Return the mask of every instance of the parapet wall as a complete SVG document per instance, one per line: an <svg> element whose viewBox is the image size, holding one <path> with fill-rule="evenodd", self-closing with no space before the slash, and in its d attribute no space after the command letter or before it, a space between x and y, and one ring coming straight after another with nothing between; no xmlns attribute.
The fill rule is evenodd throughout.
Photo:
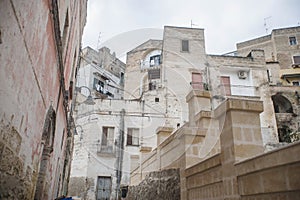
<svg viewBox="0 0 300 200"><path fill-rule="evenodd" d="M165 140L160 142L157 148L152 151L142 155L142 163L131 174L131 181L132 185L139 184L145 177L145 175L151 176L151 171L160 171L172 168L179 169L180 179L180 199L186 200L211 199L268 199L282 197L281 199L297 199L300 195L300 157L298 152L300 151L300 143L296 143L274 151L264 153L259 115L263 110L263 102L245 99L226 99L219 107L212 111L201 111L195 115L193 126L187 124L169 135ZM159 130L156 136L160 137Z"/></svg>

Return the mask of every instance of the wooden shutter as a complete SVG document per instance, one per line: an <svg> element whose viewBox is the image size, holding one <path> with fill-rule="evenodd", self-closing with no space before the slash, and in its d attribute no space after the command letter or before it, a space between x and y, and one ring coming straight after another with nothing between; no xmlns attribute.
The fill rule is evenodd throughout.
<svg viewBox="0 0 300 200"><path fill-rule="evenodd" d="M101 144L105 146L107 145L107 140L108 128L107 127L103 127L102 135L102 139Z"/></svg>
<svg viewBox="0 0 300 200"><path fill-rule="evenodd" d="M230 77L228 76L221 76L221 93L225 94L226 96L230 96L231 94L230 81Z"/></svg>
<svg viewBox="0 0 300 200"><path fill-rule="evenodd" d="M132 129L128 128L127 135L127 145L132 145Z"/></svg>
<svg viewBox="0 0 300 200"><path fill-rule="evenodd" d="M192 84L191 84L193 89L203 90L202 74L200 73L192 73Z"/></svg>

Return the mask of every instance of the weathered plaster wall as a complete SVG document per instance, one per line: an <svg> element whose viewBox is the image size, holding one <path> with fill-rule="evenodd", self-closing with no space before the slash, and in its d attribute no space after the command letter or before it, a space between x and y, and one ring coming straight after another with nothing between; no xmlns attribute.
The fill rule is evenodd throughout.
<svg viewBox="0 0 300 200"><path fill-rule="evenodd" d="M60 87L58 60L54 34L53 14L49 11L53 10L51 1L43 1L39 3L32 1L21 2L12 0L0 1L1 20L0 25L1 32L0 57L0 81L1 85L0 96L1 100L0 113L1 129L0 144L1 148L0 193L0 199L34 199L36 183L38 177L43 147L42 137L47 111L52 105L56 114L56 121L53 150L50 154L49 163L45 166L48 170L45 182L47 186L44 192L44 199L52 199L66 192L65 182L68 176L69 157L67 147L67 135L66 114L63 108L62 95L59 91ZM86 15L86 1L76 3L71 2L58 6L59 13L63 16L67 9L69 14L74 20L70 20L68 52L64 57L65 80L66 88L74 77L70 76L73 67L72 63L77 61L77 54L74 59L74 51L79 52L80 42ZM65 24L63 19L60 23Z"/></svg>

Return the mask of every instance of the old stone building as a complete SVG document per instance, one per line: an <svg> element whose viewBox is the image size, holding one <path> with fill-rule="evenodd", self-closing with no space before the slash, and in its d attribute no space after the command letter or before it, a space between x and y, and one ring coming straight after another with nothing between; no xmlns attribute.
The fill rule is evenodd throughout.
<svg viewBox="0 0 300 200"><path fill-rule="evenodd" d="M300 121L299 87L300 79L300 47L299 43L300 39L300 26L292 27L287 28L275 29L268 35L243 42L237 44L237 54L243 56L247 55L250 49L260 49L264 51L268 78L269 90L267 91L268 99L272 99L272 102L277 124L278 136L280 142L291 142L299 139L300 129L299 121Z"/></svg>
<svg viewBox="0 0 300 200"><path fill-rule="evenodd" d="M124 83L125 63L124 63L116 57L115 53L110 54L110 49L106 47L102 47L97 51L89 47L87 47L82 50L82 58L78 72L77 80L77 87L86 86L84 87L92 88L92 92L93 96L103 99L123 99ZM88 95L84 90L82 93Z"/></svg>
<svg viewBox="0 0 300 200"><path fill-rule="evenodd" d="M113 128L119 126L123 118L120 119L122 109L120 109L123 104L124 82L125 64L117 58L113 52L112 55L107 47L101 48L97 51L89 47L82 49L82 58L80 66L78 70L76 87L80 92L77 97L74 115L77 133L75 137L75 142L72 166L70 180L69 195L81 197L85 199L98 199L110 197L115 197L117 176L115 170L119 161L116 157L120 151L115 142L118 136L118 132ZM89 103L86 101L89 96L95 98ZM103 190L102 186L106 188L106 192L100 194ZM104 181L106 185L97 186ZM103 130L103 135L98 134ZM106 187L110 185L113 187Z"/></svg>
<svg viewBox="0 0 300 200"><path fill-rule="evenodd" d="M125 72L116 70L108 72L120 78L113 81L120 83L124 75L124 91L123 99L110 97L106 99L103 95L98 95L93 83L95 77L103 78L105 70L112 70L117 62L113 62L116 57L105 48L95 51L88 48L83 51L89 57L83 60L84 65L79 71L78 86L84 86L90 88L78 94L75 118L77 133L75 140L74 160L72 166L72 178L70 184L70 195L88 199L105 198L116 198L119 194L120 187L132 183L136 184L147 176L146 172L165 169L170 161L176 160L176 154L168 154L158 162L151 160L160 153L158 146L165 144L164 140L172 141L176 134L184 134L186 129L193 137L197 132L199 124L196 115L201 110L212 112L229 99L244 99L251 102L263 101L263 109L257 114L261 133L262 151L268 151L270 144L278 144L278 140L275 111L270 93L270 87L265 52L260 49L250 49L248 53L240 56L222 55L208 55L205 51L204 29L165 26L162 40L149 40L128 52ZM206 136L205 145L199 145L199 141L191 145L188 138L185 145L190 146L191 155L185 162L187 168L220 151L220 145L219 134ZM214 129L216 125L215 121L205 124L205 129ZM86 100L90 93L93 97L93 103L88 106ZM98 57L102 52L108 59ZM90 66L90 70L84 70L85 66ZM172 143L172 148L176 147L177 143ZM154 156L147 160L149 154ZM201 140L203 136L195 137ZM194 93L189 91L202 91ZM178 154L184 152L178 150ZM99 74L94 73L98 70Z"/></svg>
<svg viewBox="0 0 300 200"><path fill-rule="evenodd" d="M259 99L264 101L264 111L260 116L263 133L263 141L265 145L269 143L278 143L276 123L272 102L267 93L269 86L264 52L261 50L250 50L246 56L208 55L205 51L204 29L174 27L166 26L164 30L164 36L162 41L156 41L150 40L129 52L127 59L127 65L125 79L125 90L128 91L127 97L133 96L141 98L148 102L152 102L156 100L162 102L160 110L164 112L166 120L170 127L176 128L188 121L188 105L185 99L188 92L192 89L202 89L211 91L212 95L212 103L210 109L215 108L228 97L245 97L251 99ZM150 146L155 147L156 143L155 138L155 134L149 132L148 135L153 135L154 142Z"/></svg>
<svg viewBox="0 0 300 200"><path fill-rule="evenodd" d="M156 130L157 140L157 146L149 152L141 152L138 166L133 158L131 162L137 167L131 171L131 175L128 199L144 198L150 200L149 196L135 191L147 189L161 197L158 187L168 190L162 193L166 200L179 191L171 188L178 175L166 175L166 170L175 169L179 170L180 183L180 199L271 199L275 198L288 199L297 199L300 194L298 170L300 162L299 156L295 153L300 146L299 142L270 152L270 146L278 146L279 142L290 142L297 139L297 135L289 134L289 141L284 139L286 133L299 132L299 99L297 82L299 76L297 58L299 54L297 39L299 32L299 27L274 30L271 35L238 44L238 51L233 55L204 55L198 52L204 60L197 65L193 61L193 57L188 59L181 55L183 49L189 49L188 53L192 53L193 42L188 39L183 28L169 27L173 33L169 42L162 42L167 45L174 44L172 50L162 47L163 54L162 69L163 73L167 73L169 69L179 70L183 63L177 65L179 59L185 60L189 63L184 67L198 66L188 70L193 75L185 76L182 70L179 74L187 80L191 81L192 91L186 91L186 99L188 110L188 122L178 129L171 126L165 126ZM183 87L179 80L174 87ZM198 48L202 37L193 44L198 43ZM290 65L290 69L286 69L285 63ZM169 57L173 56L171 60L164 60ZM163 39L168 38L166 32ZM276 51L278 58L274 59ZM275 53L271 54L272 48Z"/></svg>
<svg viewBox="0 0 300 200"><path fill-rule="evenodd" d="M0 4L0 77L1 88L0 93L1 104L0 110L0 199L39 199L52 200L59 196L67 194L70 165L73 147L72 118L72 103L75 72L78 64L82 33L86 22L87 0L75 1L71 0L63 1L52 0L40 1L29 0L25 2L12 0L2 0Z"/></svg>

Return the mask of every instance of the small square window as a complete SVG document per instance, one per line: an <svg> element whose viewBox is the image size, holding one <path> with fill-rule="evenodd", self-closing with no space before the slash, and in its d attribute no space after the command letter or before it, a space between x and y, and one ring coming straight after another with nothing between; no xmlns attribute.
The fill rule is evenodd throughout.
<svg viewBox="0 0 300 200"><path fill-rule="evenodd" d="M292 84L293 82L293 86L299 86L299 82L297 81L293 81Z"/></svg>
<svg viewBox="0 0 300 200"><path fill-rule="evenodd" d="M155 102L159 102L159 98L157 96L155 99Z"/></svg>
<svg viewBox="0 0 300 200"><path fill-rule="evenodd" d="M295 64L300 64L300 56L293 56L294 65Z"/></svg>
<svg viewBox="0 0 300 200"><path fill-rule="evenodd" d="M291 36L290 38L289 36L289 44L292 45L297 45L297 40L295 36Z"/></svg>
<svg viewBox="0 0 300 200"><path fill-rule="evenodd" d="M189 50L189 41L187 40L182 40L182 51L184 52L188 52Z"/></svg>

